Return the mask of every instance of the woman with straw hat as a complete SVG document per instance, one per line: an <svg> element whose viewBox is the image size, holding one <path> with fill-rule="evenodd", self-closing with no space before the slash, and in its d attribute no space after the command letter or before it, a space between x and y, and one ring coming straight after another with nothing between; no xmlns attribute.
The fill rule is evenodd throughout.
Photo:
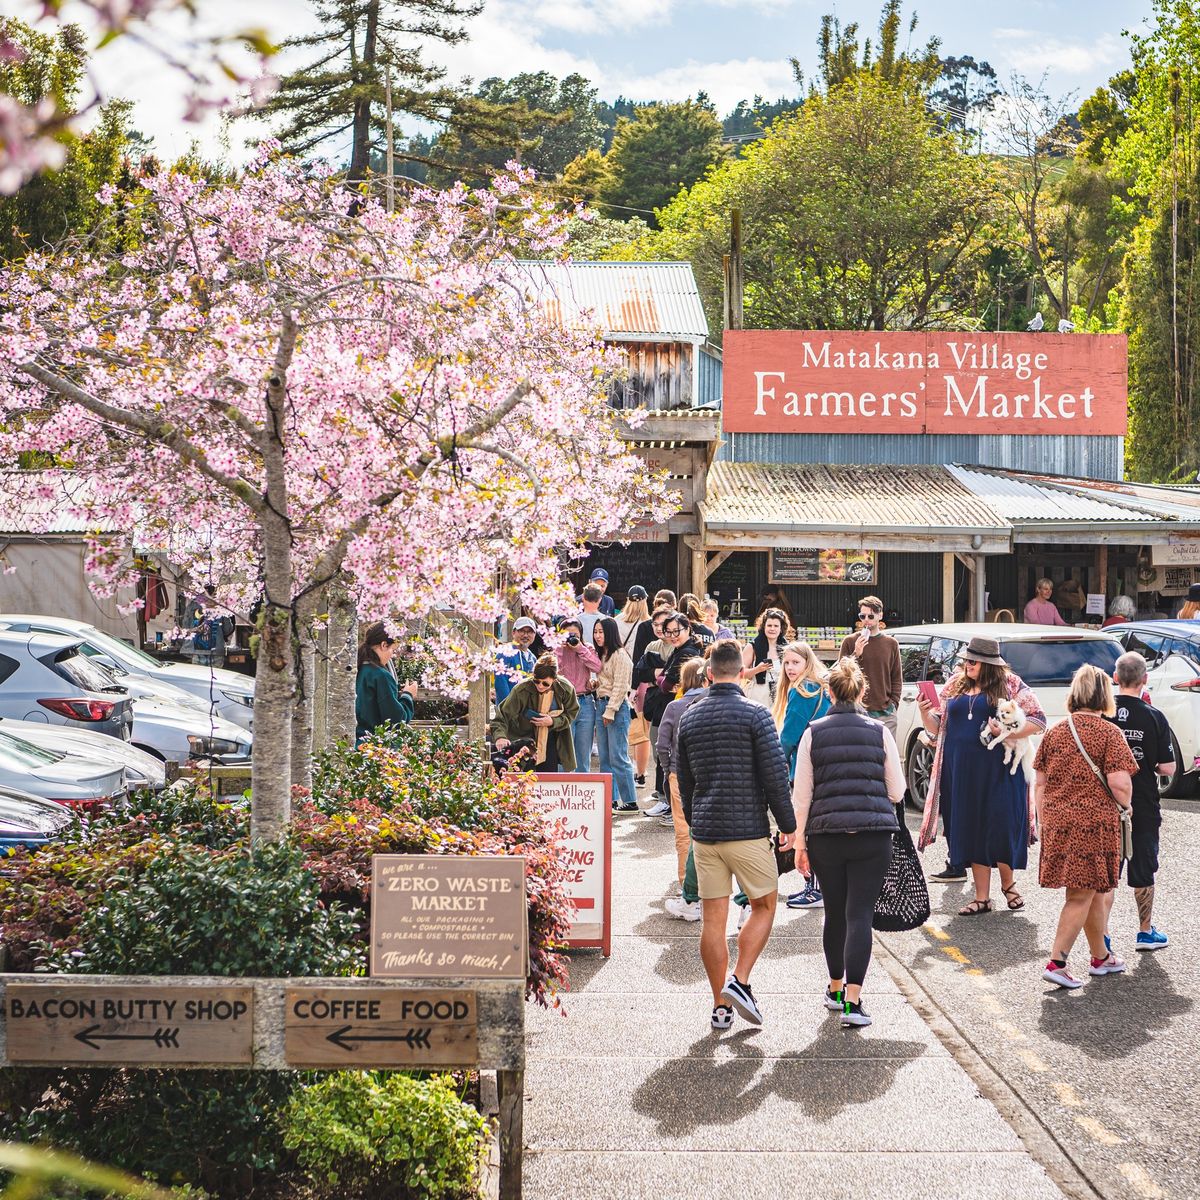
<svg viewBox="0 0 1200 1200"><path fill-rule="evenodd" d="M959 910L959 916L975 916L993 911L990 891L993 868L999 871L1001 890L1010 911L1024 908L1024 901L1014 882L1014 870L1026 868L1028 847L1033 836L1027 782L1023 770L1010 771L1001 744L989 748L980 736L985 729L995 738L1002 732L997 716L998 706L1014 703L1023 723L1009 740L1040 734L1046 727L1046 717L1032 691L1008 668L994 639L975 636L961 654L962 662L944 688L936 708L923 696L918 701L926 731L938 739L919 845L922 850L934 840L939 809L942 813L950 862L970 865L975 897Z"/></svg>

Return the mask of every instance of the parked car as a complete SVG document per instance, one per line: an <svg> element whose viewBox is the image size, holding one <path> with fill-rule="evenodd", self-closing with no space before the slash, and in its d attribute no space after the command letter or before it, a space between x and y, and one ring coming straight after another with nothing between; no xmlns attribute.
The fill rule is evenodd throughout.
<svg viewBox="0 0 1200 1200"><path fill-rule="evenodd" d="M0 787L0 859L10 856L19 846L34 849L44 846L60 837L71 824L70 815L62 806L17 789Z"/></svg>
<svg viewBox="0 0 1200 1200"><path fill-rule="evenodd" d="M192 704L178 705L151 697L134 699L132 744L165 761L172 761L182 765L193 759L219 757L226 761L247 760L251 755L253 738L249 731L204 708Z"/></svg>
<svg viewBox="0 0 1200 1200"><path fill-rule="evenodd" d="M1036 693L1051 725L1064 718L1071 679L1079 666L1089 663L1111 672L1122 650L1118 642L1106 632L1027 624L991 623L957 623L910 626L886 630L900 643L903 677L902 695L897 716L897 742L905 767L910 803L923 807L933 760L933 750L918 736L922 729L917 700L919 682L928 680L940 686L949 680L962 651L973 636L995 639L1006 662Z"/></svg>
<svg viewBox="0 0 1200 1200"><path fill-rule="evenodd" d="M122 740L84 730L0 717L0 733L11 734L42 749L90 760L97 763L123 767L129 790L161 790L166 784L165 763L158 757Z"/></svg>
<svg viewBox="0 0 1200 1200"><path fill-rule="evenodd" d="M128 797L124 768L47 750L0 730L0 787L21 790L62 805L87 811L122 802Z"/></svg>
<svg viewBox="0 0 1200 1200"><path fill-rule="evenodd" d="M133 702L126 692L114 683L114 678L81 652L79 639L52 634L0 630L0 716L63 725L130 740L134 718Z"/></svg>
<svg viewBox="0 0 1200 1200"><path fill-rule="evenodd" d="M1164 780L1163 794L1169 796L1185 795L1194 789L1200 764L1200 622L1169 620L1130 621L1109 627L1105 632L1116 638L1124 650L1136 651L1146 658L1148 666L1148 690L1153 704L1165 714L1176 737L1176 776Z"/></svg>
<svg viewBox="0 0 1200 1200"><path fill-rule="evenodd" d="M23 632L56 633L74 638L79 642L83 653L118 673L119 683L123 674L147 680L157 687L173 687L184 691L227 720L248 730L253 730L254 681L236 672L188 663L162 662L141 650L85 622L62 618L23 614L1 614L0 628Z"/></svg>

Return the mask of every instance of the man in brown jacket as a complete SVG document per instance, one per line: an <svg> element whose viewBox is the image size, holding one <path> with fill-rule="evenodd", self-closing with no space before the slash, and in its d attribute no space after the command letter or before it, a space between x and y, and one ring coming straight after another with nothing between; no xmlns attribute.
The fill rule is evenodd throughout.
<svg viewBox="0 0 1200 1200"><path fill-rule="evenodd" d="M880 627L884 609L882 600L875 596L867 596L858 601L860 630L844 639L839 655L857 659L868 681L863 701L869 716L881 722L895 735L897 727L897 710L902 688L902 672L899 645L895 638L883 633Z"/></svg>

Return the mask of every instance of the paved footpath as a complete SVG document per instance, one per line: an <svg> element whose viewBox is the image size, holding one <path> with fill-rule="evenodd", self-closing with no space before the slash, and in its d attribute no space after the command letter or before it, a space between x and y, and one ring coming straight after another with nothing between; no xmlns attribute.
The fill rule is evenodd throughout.
<svg viewBox="0 0 1200 1200"><path fill-rule="evenodd" d="M771 942L754 971L752 985L764 1008L765 1025L757 1030L736 1017L733 1030L719 1034L708 1028L711 1002L698 952L699 925L667 918L661 909L673 872L673 834L649 818L615 814L613 956L576 951L563 1013L528 1008L525 1196L532 1200L577 1196L593 1200L674 1200L703 1195L742 1195L759 1200L800 1195L887 1197L891 1200L1062 1200L1063 1194L876 959L867 979L866 1001L876 1023L866 1030L844 1031L820 1003L825 983L818 913L780 911Z"/></svg>

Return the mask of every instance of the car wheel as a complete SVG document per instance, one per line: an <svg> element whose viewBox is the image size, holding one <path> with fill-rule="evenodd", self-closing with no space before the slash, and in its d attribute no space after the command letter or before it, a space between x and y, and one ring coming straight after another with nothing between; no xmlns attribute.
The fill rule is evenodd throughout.
<svg viewBox="0 0 1200 1200"><path fill-rule="evenodd" d="M1177 745L1173 745L1176 772L1171 776L1157 776L1160 797L1166 798L1177 798L1191 794L1196 782L1196 773L1185 773L1181 754Z"/></svg>
<svg viewBox="0 0 1200 1200"><path fill-rule="evenodd" d="M913 741L909 749L906 767L906 779L908 787L908 799L911 806L919 811L923 810L930 783L934 754L933 750L917 737Z"/></svg>

